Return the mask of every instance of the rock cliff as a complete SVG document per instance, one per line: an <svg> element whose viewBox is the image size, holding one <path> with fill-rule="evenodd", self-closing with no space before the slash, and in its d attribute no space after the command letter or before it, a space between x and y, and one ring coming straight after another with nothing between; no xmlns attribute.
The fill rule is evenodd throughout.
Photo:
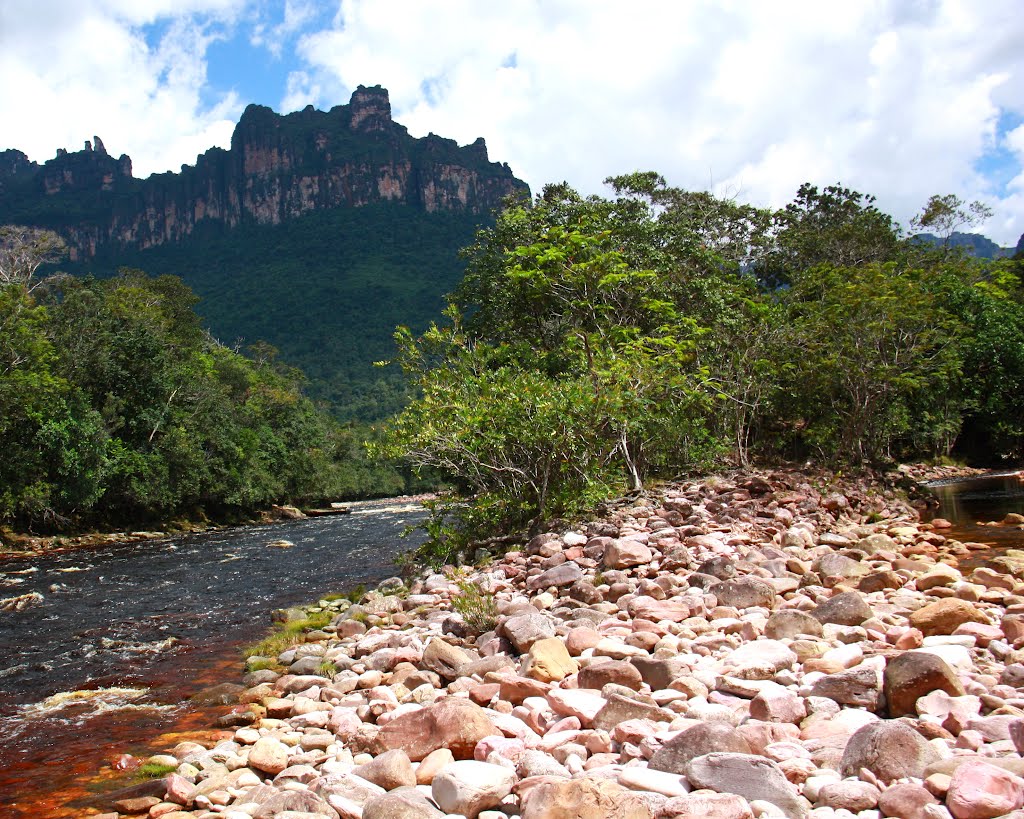
<svg viewBox="0 0 1024 819"><path fill-rule="evenodd" d="M428 213L448 211L485 216L511 193L529 194L526 184L515 178L507 165L489 162L483 138L466 147L432 134L418 140L392 119L388 93L383 87L358 87L348 103L324 112L312 108L282 116L263 106L249 105L234 130L230 149L213 148L198 157L196 164L141 180L134 177L129 156L110 157L98 136L77 152L59 151L55 158L39 166L19 150L0 151L0 223L23 223L56 229L69 241L73 261L145 249L186 239L204 222L229 228L244 224L277 225L312 211L391 202Z"/></svg>

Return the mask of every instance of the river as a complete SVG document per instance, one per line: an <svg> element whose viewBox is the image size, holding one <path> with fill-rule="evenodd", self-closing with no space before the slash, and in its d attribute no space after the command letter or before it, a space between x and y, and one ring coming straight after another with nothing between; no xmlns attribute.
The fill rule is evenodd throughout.
<svg viewBox="0 0 1024 819"><path fill-rule="evenodd" d="M209 685L241 681L240 646L258 640L269 628L271 611L364 583L370 586L395 573L393 558L419 541L415 535L402 541L401 531L424 516L419 505L370 503L353 505L353 514L306 519L267 526L243 527L37 556L0 558L0 598L37 593L43 600L22 612L0 612L0 816L10 819L85 815L84 803L99 770L125 751L148 756L167 747L152 744L159 737L208 727L217 710L190 706L188 698ZM295 544L287 549L267 545L281 538ZM70 799L79 807L62 808Z"/></svg>

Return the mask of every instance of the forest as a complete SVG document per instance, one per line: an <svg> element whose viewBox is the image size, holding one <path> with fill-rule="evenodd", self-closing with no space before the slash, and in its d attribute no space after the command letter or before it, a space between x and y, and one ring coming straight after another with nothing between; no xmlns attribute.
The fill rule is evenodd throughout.
<svg viewBox="0 0 1024 819"><path fill-rule="evenodd" d="M378 430L344 425L307 397L305 376L263 341L232 349L214 338L196 313L197 297L179 277L124 269L112 279L42 274L61 260L56 234L29 228L0 228L0 520L38 526L109 525L250 510L275 502L392 493L408 488L410 473L456 492L437 505L430 526L437 558L460 544L581 512L613 494L634 491L656 480L757 461L812 461L855 468L907 459L965 458L985 465L1018 462L1024 452L1024 317L1020 259L975 259L948 239L985 218L984 207L949 196L933 196L906 233L865 194L843 187L802 186L789 206L773 211L671 186L654 172L610 178L611 196L582 196L565 184L547 186L533 201L512 201L463 253L466 273L425 333L418 312L397 331L391 359L405 376L383 375L390 419ZM335 380L316 389L357 418L374 417L375 409ZM254 261L272 259L273 240L253 244ZM258 330L280 323L269 308L259 313ZM303 262L285 268L301 288ZM359 280L372 288L375 272L367 268ZM383 269L380 283L399 287ZM407 292L395 304L418 301ZM928 230L938 241L915 238Z"/></svg>
<svg viewBox="0 0 1024 819"><path fill-rule="evenodd" d="M461 491L456 503L438 505L431 526L433 557L443 561L461 543L579 513L602 499L666 479L732 464L808 460L850 470L911 459L964 458L987 466L1019 462L1024 448L1024 325L1020 259L976 259L948 241L956 230L986 218L984 205L934 195L913 222L909 236L870 197L842 186L802 186L791 203L776 212L670 186L654 172L609 179L613 197L583 197L566 185L549 185L532 203L509 206L466 252L467 274L450 299L444 318L421 335L399 330L400 360L417 397L388 426L386 454L446 473ZM927 230L939 241L916 238Z"/></svg>
<svg viewBox="0 0 1024 819"><path fill-rule="evenodd" d="M64 244L52 232L27 228L0 228L0 470L0 520L43 531L82 526L123 527L179 517L224 519L278 502L400 491L405 483L393 470L371 466L361 454L362 441L302 394L303 374L281 363L272 347L256 342L243 353L217 342L203 326L194 309L198 299L178 277L126 270L106 281L60 275L38 276L39 268L60 258Z"/></svg>

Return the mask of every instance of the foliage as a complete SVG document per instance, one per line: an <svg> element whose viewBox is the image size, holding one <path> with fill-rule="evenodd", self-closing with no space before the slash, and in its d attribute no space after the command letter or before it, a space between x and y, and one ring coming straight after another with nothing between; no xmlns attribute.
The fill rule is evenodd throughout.
<svg viewBox="0 0 1024 819"><path fill-rule="evenodd" d="M470 580L465 579L456 582L460 592L452 601L452 606L455 611L462 616L463 620L472 633L479 635L492 630L496 627L499 612L494 597L493 593L482 591L478 585Z"/></svg>
<svg viewBox="0 0 1024 819"><path fill-rule="evenodd" d="M383 482L368 463L351 458L356 432L338 426L301 394L301 374L274 361L265 348L255 362L217 343L203 328L193 309L197 299L179 279L127 270L107 281L63 278L57 287L34 289L24 279L0 287L0 451L0 518L47 524L160 520L184 512L221 514L233 510L248 510L277 501L295 502L358 492Z"/></svg>
<svg viewBox="0 0 1024 819"><path fill-rule="evenodd" d="M1024 323L1018 262L979 260L907 239L870 196L841 186L801 186L793 203L773 213L701 192L671 189L658 174L639 173L609 180L615 197L582 197L566 185L546 186L532 207L511 204L466 252L467 272L440 323L421 335L399 330L400 359L417 397L390 425L381 449L447 475L457 493L434 507L421 557L436 562L453 561L472 540L533 527L554 516L571 516L613 491L638 489L648 479L696 469L728 455L743 465L757 457L787 455L858 464L902 457L948 456L959 441L992 457L1020 457L1024 440ZM982 215L983 207L934 196L920 224L947 228Z"/></svg>

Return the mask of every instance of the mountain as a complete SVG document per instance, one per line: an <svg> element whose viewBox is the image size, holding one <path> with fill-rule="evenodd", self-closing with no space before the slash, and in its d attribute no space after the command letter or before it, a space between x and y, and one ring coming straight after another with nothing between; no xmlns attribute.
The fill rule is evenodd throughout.
<svg viewBox="0 0 1024 819"><path fill-rule="evenodd" d="M1002 247L990 239L980 234L955 232L950 235L947 242L948 246L965 248L969 254L979 258L995 259L1013 256L1016 250L1012 247ZM943 239L931 233L921 233L913 237L917 240L934 244L943 244Z"/></svg>
<svg viewBox="0 0 1024 819"><path fill-rule="evenodd" d="M249 105L235 128L229 149L212 148L180 171L137 179L128 156L112 157L97 136L76 152L63 151L40 166L18 150L0 151L0 224L25 224L57 230L69 243L71 272L108 276L123 266L179 275L203 298L198 308L215 336L228 343L266 341L278 348L285 360L310 374L312 395L327 400L343 416L372 420L394 410L402 399L396 373L373 368L373 361L392 356L391 333L400 322L421 330L436 315L463 272L457 253L509 195L529 196L529 190L505 164L490 162L483 138L465 146L433 134L417 139L393 119L386 89L360 86L347 103L325 112L311 108L282 116L263 106Z"/></svg>

